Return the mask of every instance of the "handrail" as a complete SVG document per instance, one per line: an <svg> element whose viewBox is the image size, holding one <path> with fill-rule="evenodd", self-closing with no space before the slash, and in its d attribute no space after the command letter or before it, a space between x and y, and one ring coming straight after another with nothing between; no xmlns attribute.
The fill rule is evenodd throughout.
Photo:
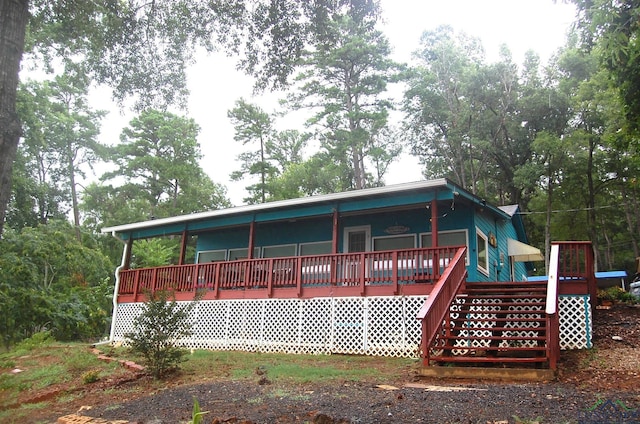
<svg viewBox="0 0 640 424"><path fill-rule="evenodd" d="M221 290L238 290L259 289L266 290L267 296L271 298L274 289L297 288L300 297L304 288L313 287L317 288L329 286L358 287L361 295L365 295L365 286L392 286L394 294L398 293L398 285L408 281L419 283L436 281L455 255L459 247L439 247L437 248L420 248L367 252L269 258L246 259L231 261L166 266L125 270L119 271L123 282L120 286L119 295L136 297L148 290L163 289L172 289L178 292L187 292L202 289L214 292L216 298Z"/></svg>
<svg viewBox="0 0 640 424"><path fill-rule="evenodd" d="M546 306L546 314L554 314L557 312L558 290L558 280L559 258L559 245L554 243L551 247L548 282L547 283Z"/></svg>
<svg viewBox="0 0 640 424"><path fill-rule="evenodd" d="M450 306L466 278L467 272L465 263L466 247L460 247L457 252L432 290L425 303L419 311L417 315L417 319L422 321L422 346L423 358L428 358L428 350L433 342L441 327Z"/></svg>
<svg viewBox="0 0 640 424"><path fill-rule="evenodd" d="M545 313L546 311L546 325L547 327L546 338L549 366L552 370L556 370L560 354L559 325L558 306L558 289L559 277L558 272L560 264L560 244L552 244L550 254L549 273L547 285L546 304Z"/></svg>

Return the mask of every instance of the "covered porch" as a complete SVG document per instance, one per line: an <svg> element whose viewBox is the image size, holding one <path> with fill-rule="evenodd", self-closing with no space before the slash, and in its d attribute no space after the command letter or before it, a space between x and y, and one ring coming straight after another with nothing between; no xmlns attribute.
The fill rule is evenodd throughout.
<svg viewBox="0 0 640 424"><path fill-rule="evenodd" d="M201 299L313 298L317 297L423 295L428 295L457 252L466 247L451 247L427 248L306 256L251 259L120 270L117 292L118 303L124 303L144 301L146 293L158 290L170 290L175 293L177 300L193 300L197 293Z"/></svg>

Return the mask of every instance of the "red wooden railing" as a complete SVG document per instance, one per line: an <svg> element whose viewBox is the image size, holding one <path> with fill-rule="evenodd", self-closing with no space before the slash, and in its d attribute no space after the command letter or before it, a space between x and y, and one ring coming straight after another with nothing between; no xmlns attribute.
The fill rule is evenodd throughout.
<svg viewBox="0 0 640 424"><path fill-rule="evenodd" d="M199 290L205 291L205 297L216 298L221 296L228 298L273 297L275 292L284 297L304 297L306 293L314 296L384 294L425 294L430 291L412 289L407 286L426 285L433 286L457 252L458 247L442 247L310 256L254 259L197 264L165 266L154 268L123 270L119 271L119 302L141 301L145 292L170 289L178 293L194 293Z"/></svg>
<svg viewBox="0 0 640 424"><path fill-rule="evenodd" d="M429 362L429 349L438 333L441 331L444 321L449 313L450 306L466 279L467 273L465 264L466 246L458 249L444 273L434 287L422 308L420 310L417 315L417 319L422 321L422 332L421 345L423 364L428 366Z"/></svg>
<svg viewBox="0 0 640 424"><path fill-rule="evenodd" d="M549 368L557 370L557 364L560 358L560 335L558 305L558 297L559 293L572 294L590 294L592 308L597 300L597 284L595 276L595 258L591 242L585 241L567 241L563 242L553 242L551 247L547 288L546 308L547 324L547 341Z"/></svg>

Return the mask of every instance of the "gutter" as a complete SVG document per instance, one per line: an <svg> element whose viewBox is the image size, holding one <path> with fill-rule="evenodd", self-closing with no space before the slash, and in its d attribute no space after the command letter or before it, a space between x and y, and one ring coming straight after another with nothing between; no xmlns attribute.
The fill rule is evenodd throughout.
<svg viewBox="0 0 640 424"><path fill-rule="evenodd" d="M112 343L114 340L115 327L118 307L117 296L119 290L120 280L120 271L125 265L128 254L129 244L117 236L115 230L111 233L113 237L123 242L124 246L123 253L120 265L116 268L115 273L115 280L114 291L112 300L113 304L113 309L111 325L109 338L108 343Z"/></svg>

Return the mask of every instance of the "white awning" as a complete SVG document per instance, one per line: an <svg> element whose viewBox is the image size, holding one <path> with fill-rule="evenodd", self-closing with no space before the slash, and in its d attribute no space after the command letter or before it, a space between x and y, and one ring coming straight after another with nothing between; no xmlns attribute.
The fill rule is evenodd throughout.
<svg viewBox="0 0 640 424"><path fill-rule="evenodd" d="M537 248L521 242L514 239L508 238L508 255L513 258L514 261L518 262L522 262L543 261L544 257L539 249Z"/></svg>

